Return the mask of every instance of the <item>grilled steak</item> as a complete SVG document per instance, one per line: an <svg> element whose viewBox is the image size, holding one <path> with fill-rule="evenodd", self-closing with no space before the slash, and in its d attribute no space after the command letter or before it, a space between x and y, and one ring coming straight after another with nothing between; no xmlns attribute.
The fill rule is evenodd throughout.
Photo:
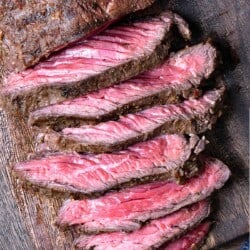
<svg viewBox="0 0 250 250"><path fill-rule="evenodd" d="M110 121L94 125L85 125L79 128L66 128L59 132L55 132L45 133L43 138L40 133L39 137L50 149L57 150L71 150L79 152L95 152L93 153L110 152L122 149L136 142L145 140L159 134L170 133L201 133L210 128L215 122L217 118L221 113L222 97L224 91L224 87L206 92L199 100L193 99L187 100L180 104L172 104L153 107L134 114L130 114L120 118L118 121Z"/></svg>
<svg viewBox="0 0 250 250"><path fill-rule="evenodd" d="M158 249L161 250L198 250L199 248L202 244L205 238L209 231L211 223L209 222L203 222L195 228L189 231L183 236L181 238L174 241L166 244Z"/></svg>
<svg viewBox="0 0 250 250"><path fill-rule="evenodd" d="M138 111L141 109L157 104L173 103L178 102L179 98L198 94L199 92L196 88L200 83L203 78L207 78L212 72L215 66L216 60L216 49L208 43L193 46L177 53L162 65L154 69L122 83L75 99L65 101L61 103L48 106L35 111L30 115L29 124L41 127L45 127L49 126L58 131L66 127L76 127L82 124L92 123L91 124L110 119L116 119L122 114Z"/></svg>
<svg viewBox="0 0 250 250"><path fill-rule="evenodd" d="M58 218L58 224L65 226L77 226L77 228L84 231L93 233L105 231L133 231L139 229L143 223L149 220L161 217L171 213L185 206L204 199L210 195L213 191L222 187L229 177L230 173L229 169L219 160L205 158L203 162L204 171L198 177L194 177L188 180L185 185L179 185L173 182L161 181L130 188L116 192L109 193L102 197L93 199L75 200L67 200L60 210Z"/></svg>
<svg viewBox="0 0 250 250"><path fill-rule="evenodd" d="M74 45L52 56L47 60L30 69L18 74L14 73L4 79L4 86L2 91L3 103L6 107L15 111L19 109L24 114L37 108L51 104L105 87L109 86L132 77L154 66L164 59L168 52L170 46L171 36L171 31L176 19L176 15L170 12L164 12L159 15L151 18L146 17L144 19L116 26L86 40L83 39ZM188 30L184 35L189 36Z"/></svg>
<svg viewBox="0 0 250 250"><path fill-rule="evenodd" d="M125 249L134 250L148 250L157 248L166 242L169 241L178 236L190 228L191 228L200 222L210 214L210 203L206 201L202 201L180 210L168 216L164 217L160 219L153 220L148 224L136 231L131 233L118 232L89 236L84 235L79 238L76 242L76 246L81 249L112 250L121 250Z"/></svg>
<svg viewBox="0 0 250 250"><path fill-rule="evenodd" d="M153 0L126 1L122 0L114 0L110 1L106 0L84 0L86 1L66 0L62 1L56 0L48 0L43 2L37 1L18 1L18 4L12 1L1 1L0 11L3 16L1 16L0 29L0 50L2 53L0 56L0 62L4 63L2 66L8 71L20 71L37 63L41 58L46 57L52 52L64 47L70 43L92 34L103 28L111 23L116 19L127 14L144 8L152 4Z"/></svg>
<svg viewBox="0 0 250 250"><path fill-rule="evenodd" d="M194 171L196 170L195 155L204 149L204 140L199 140L197 136L193 136L188 139L183 136L177 135L165 135L146 142L139 143L130 147L126 150L111 154L89 155L67 154L63 153L49 154L44 157L17 164L14 168L20 175L32 183L51 188L86 193L101 192L115 187L123 183L129 182L135 179L146 178L151 178L158 175L164 175L165 178L179 178L183 171ZM189 173L183 173L184 176Z"/></svg>

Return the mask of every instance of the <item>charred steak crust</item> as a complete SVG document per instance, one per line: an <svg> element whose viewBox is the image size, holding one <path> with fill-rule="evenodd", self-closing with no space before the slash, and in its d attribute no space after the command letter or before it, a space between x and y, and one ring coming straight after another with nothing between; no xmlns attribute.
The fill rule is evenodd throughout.
<svg viewBox="0 0 250 250"><path fill-rule="evenodd" d="M42 144L38 144L37 150L45 146L50 149L55 150L60 150L82 152L90 152L94 153L111 152L123 149L135 143L149 139L161 134L170 133L193 134L200 134L211 128L221 114L221 110L222 106L225 87L221 86L220 88L208 91L201 97L197 100L192 99L187 100L180 104L172 104L160 106L156 106L134 114L130 114L120 118L118 121L110 121L94 125L86 125L79 128L67 128L59 132L50 131L47 133L40 133L38 136Z"/></svg>
<svg viewBox="0 0 250 250"><path fill-rule="evenodd" d="M214 70L217 59L217 53L215 48L208 42L203 44L199 44L185 49L171 56L169 60L156 68L124 82L120 84L77 98L52 105L36 110L29 115L29 124L40 128L49 127L57 131L67 127L77 127L84 124L94 124L112 119L118 119L122 114L137 112L143 109L148 108L156 104L163 104L180 102L181 99L193 96L198 97L201 91L197 89L203 79L208 78Z"/></svg>
<svg viewBox="0 0 250 250"><path fill-rule="evenodd" d="M36 110L30 114L28 122L29 125L34 127L38 131L41 129L50 128L58 132L65 128L72 127L79 127L86 124L95 124L111 120L116 120L122 115L130 113L134 113L140 111L144 108L149 108L155 105L170 103L178 103L184 97L196 96L201 94L201 91L192 87L188 90L184 89L169 89L150 96L144 97L142 99L131 102L120 107L104 115L93 117L85 118L87 117L82 117L79 112L79 116L75 115L66 115L58 113L48 113L50 106L44 108L49 108L46 110Z"/></svg>
<svg viewBox="0 0 250 250"><path fill-rule="evenodd" d="M215 191L223 186L230 176L230 171L227 166L217 159L204 157L202 161L203 170L201 174L186 181L185 185L179 185L175 183L167 181L155 182L122 190L118 192L111 192L101 197L93 199L73 200L67 200L59 211L57 222L62 227L73 226L79 230L90 233L121 231L129 232L137 230L150 220L162 217L172 213L183 207L202 200L208 197Z"/></svg>
<svg viewBox="0 0 250 250"><path fill-rule="evenodd" d="M79 237L75 242L76 246L81 249L91 249L96 248L101 250L108 249L112 250L117 249L144 250L156 249L165 243L170 241L179 236L183 234L188 230L193 228L203 220L209 216L210 212L210 201L203 201L198 203L191 205L163 218L150 221L149 223L140 229L131 233L118 232L95 235L84 235Z"/></svg>
<svg viewBox="0 0 250 250"><path fill-rule="evenodd" d="M196 174L198 170L196 158L199 153L203 151L206 143L204 138L200 139L194 135L186 138L179 135L165 135L146 142L136 144L130 147L126 150L110 154L92 155L80 155L76 153L57 153L45 152L25 162L17 163L14 167L15 173L22 179L39 186L61 191L86 194L91 196L99 193L103 193L109 190L126 186L132 186L141 183L149 182L153 180L165 179L180 181ZM154 156L150 153L154 150ZM90 180L95 176L95 180Z"/></svg>
<svg viewBox="0 0 250 250"><path fill-rule="evenodd" d="M29 112L41 107L56 103L70 98L74 98L87 93L106 87L110 86L130 78L160 63L167 56L172 38L172 28L174 24L178 25L180 24L175 22L176 18L176 14L169 12L164 12L154 18L161 23L163 31L162 33L162 37L151 37L152 40L145 40L151 43L151 48L145 50L143 54L135 55L128 55L127 60L121 62L118 59L113 66L107 66L104 71L103 65L97 65L98 67L102 67L102 70L89 74L87 73L79 79L77 74L72 82L72 78L62 79L60 75L60 69L57 78L47 78L38 74L37 78L29 79L30 72L31 70L17 74L12 74L4 79L4 85L1 92L2 104L5 108L28 115ZM46 61L42 63L45 71L47 67L51 67L50 62L56 62L58 56L56 55L51 57ZM123 25L112 27L111 31L123 27ZM40 63L33 69L39 71L41 63ZM74 61L78 59L74 57L73 63L70 67L75 67ZM137 27L135 22L126 25L131 25ZM183 36L189 37L190 33L185 33ZM103 63L109 63L104 57L103 59ZM145 19L145 23L150 20L147 16ZM40 83L40 78L41 76L44 82ZM89 39L95 40L95 36ZM98 60L102 60L102 58L98 56ZM7 84L10 80L12 85ZM50 71L46 73L50 76ZM58 57L62 57L60 53ZM67 57L63 59L67 61ZM66 68L69 67L66 63ZM28 77L27 82L25 79ZM107 29L105 32L109 32ZM61 52L62 54L67 52ZM143 23L143 21L138 22ZM180 27L179 29L183 31Z"/></svg>
<svg viewBox="0 0 250 250"><path fill-rule="evenodd" d="M43 58L55 51L66 46L71 43L89 35L106 26L120 17L130 13L150 6L155 1L151 0L141 0L137 1L127 0L114 0L110 1L106 0L87 0L83 1L73 0L65 0L61 1L55 0L42 1L44 2L24 1L19 1L19 5L5 0L0 7L1 13L5 13L1 16L0 29L1 33L0 46L0 62L5 62L1 66L6 71L21 71L35 64Z"/></svg>

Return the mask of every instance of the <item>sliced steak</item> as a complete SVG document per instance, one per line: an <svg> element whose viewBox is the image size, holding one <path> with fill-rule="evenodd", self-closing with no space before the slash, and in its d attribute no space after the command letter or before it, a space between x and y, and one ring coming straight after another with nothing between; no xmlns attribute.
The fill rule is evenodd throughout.
<svg viewBox="0 0 250 250"><path fill-rule="evenodd" d="M68 100L58 104L51 105L35 111L30 114L29 124L41 127L45 127L49 126L58 131L66 127L76 127L84 124L101 122L110 119L117 119L120 115L137 111L144 108L157 104L173 103L178 102L180 98L200 94L196 88L200 83L203 78L208 78L215 68L217 54L215 48L209 43L196 45L179 52L174 55L167 61L157 68L140 75L132 79L115 86L99 90L99 91L74 99Z"/></svg>
<svg viewBox="0 0 250 250"><path fill-rule="evenodd" d="M161 247L160 248L159 250L198 250L203 243L204 240L209 231L211 224L211 223L207 221L202 223L193 229L189 231L183 236L179 239L175 240L172 242L168 243Z"/></svg>
<svg viewBox="0 0 250 250"><path fill-rule="evenodd" d="M66 201L62 208L60 209L57 221L60 226L76 226L80 230L95 233L104 231L108 232L115 231L133 231L139 229L141 225L149 220L161 217L171 213L185 206L204 199L212 194L212 192L222 187L229 177L231 171L220 160L206 158L203 162L204 171L197 177L190 178L184 185L179 185L173 182L161 181L134 187L119 191L109 193L102 197L93 199L71 200Z"/></svg>
<svg viewBox="0 0 250 250"><path fill-rule="evenodd" d="M71 0L48 0L43 2L37 1L17 1L18 3L11 1L1 1L0 11L5 14L0 15L1 20L0 25L0 51L3 51L0 55L0 63L5 62L2 66L8 71L21 71L28 67L32 66L44 57L47 57L50 53L63 47L79 39L90 35L98 30L103 28L118 18L127 14L144 8L151 5L154 1L152 0L127 1L115 0L110 1L106 0L87 0L83 1Z"/></svg>
<svg viewBox="0 0 250 250"><path fill-rule="evenodd" d="M24 114L37 108L62 101L69 98L76 97L94 90L109 86L132 77L154 66L163 60L168 53L171 40L171 31L176 19L176 15L171 12L164 12L159 15L151 18L147 17L141 20L118 25L86 40L83 39L74 45L52 56L47 60L30 69L18 74L14 73L4 79L4 86L2 91L3 103L6 107L15 111L18 110L24 113Z"/></svg>
<svg viewBox="0 0 250 250"><path fill-rule="evenodd" d="M187 175L191 172L197 170L195 159L195 155L204 149L204 141L195 136L188 138L178 135L165 135L146 142L139 143L130 147L126 150L111 154L89 155L68 154L64 153L48 154L43 157L16 164L14 170L21 176L32 183L50 188L85 193L102 192L113 188L127 182L133 182L134 179L144 179L156 177L161 174L166 178L172 179L174 178L178 179L182 175ZM183 173L186 166L188 173Z"/></svg>
<svg viewBox="0 0 250 250"><path fill-rule="evenodd" d="M152 220L151 222L140 229L131 233L117 232L90 236L84 235L82 236L75 242L77 247L83 249L88 250L86 249L105 250L107 249L112 250L122 250L126 249L133 250L149 250L157 248L166 242L173 239L202 221L204 219L210 214L210 203L207 201L202 201L180 210L168 216L158 219Z"/></svg>
<svg viewBox="0 0 250 250"><path fill-rule="evenodd" d="M50 132L43 135L39 133L39 139L49 148L55 150L65 150L81 152L92 152L97 153L106 152L110 152L123 149L136 142L146 140L156 135L168 133L202 133L211 128L212 124L216 123L217 117L221 114L222 98L225 88L221 88L208 91L203 96L198 99L193 99L187 100L180 104L172 104L153 107L134 114L130 114L123 117L116 121L110 121L94 125L84 125L78 128L66 128L59 132Z"/></svg>

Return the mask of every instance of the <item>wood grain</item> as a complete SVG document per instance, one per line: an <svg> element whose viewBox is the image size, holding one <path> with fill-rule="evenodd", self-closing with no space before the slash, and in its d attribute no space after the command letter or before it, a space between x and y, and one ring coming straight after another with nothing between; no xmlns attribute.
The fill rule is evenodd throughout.
<svg viewBox="0 0 250 250"><path fill-rule="evenodd" d="M240 0L236 1L228 0L185 0L163 1L157 3L162 8L171 8L185 17L191 24L194 31L194 43L211 36L222 52L224 63L223 73L227 82L228 96L226 114L219 122L214 130L207 135L211 142L208 148L209 153L221 159L230 166L233 175L230 181L217 195L214 204L215 210L213 217L216 221L206 245L207 250L215 246L218 250L220 245L248 232L248 220L249 216L248 205L248 178L249 174L248 165L248 128L249 102L250 98L249 93L250 72L249 67L250 34L248 26L250 19L249 15L250 11L249 0ZM53 250L70 249L73 237L73 232L60 232L54 224L57 210L66 197L60 196L55 193L46 194L38 190L31 189L19 182L11 172L11 167L14 162L24 160L33 149L29 130L21 119L5 113L0 110L0 185L1 189L0 216L1 225L0 230L0 249L7 250L17 249L30 250L34 249L45 250Z"/></svg>
<svg viewBox="0 0 250 250"><path fill-rule="evenodd" d="M4 250L7 249L15 250L22 249L26 250L29 249L34 249L34 243L30 240L30 236L26 227L21 218L13 192L12 183L7 166L9 166L13 156L13 145L10 139L10 132L8 127L4 116L2 111L0 109L0 174L0 188L2 192L0 194L0 225L1 223L0 232L0 249ZM20 244L22 241L22 245Z"/></svg>
<svg viewBox="0 0 250 250"><path fill-rule="evenodd" d="M26 186L17 179L11 171L11 167L15 162L24 160L33 149L30 134L30 132L21 118L10 116L1 111L0 115L1 127L5 130L0 134L4 135L5 140L1 145L1 170L4 170L9 179L12 192L13 192L17 202L19 210L24 217L16 219L16 225L21 225L27 228L30 235L34 243L33 247L25 248L23 249L37 249L41 250L60 249L70 249L72 244L72 236L70 232L64 233L59 231L54 222L58 208L60 207L62 202L66 197L60 197L56 194L52 193L44 194L43 191L32 189ZM22 236L24 230L17 230L18 235ZM11 234L9 238L6 234L4 238L13 239ZM19 241L19 244L23 247L23 243ZM11 197L5 196L5 200Z"/></svg>

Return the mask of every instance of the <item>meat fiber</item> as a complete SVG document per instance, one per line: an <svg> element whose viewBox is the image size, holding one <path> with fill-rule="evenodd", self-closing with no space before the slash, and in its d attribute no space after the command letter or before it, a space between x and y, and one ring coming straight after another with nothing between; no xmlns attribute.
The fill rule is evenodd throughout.
<svg viewBox="0 0 250 250"><path fill-rule="evenodd" d="M75 226L80 230L91 233L119 231L131 231L138 230L142 224L149 220L159 218L171 213L185 206L204 199L212 194L216 189L221 188L229 178L230 172L227 166L217 159L204 158L202 164L204 168L203 172L198 176L190 179L183 185L179 185L173 182L161 181L130 188L116 192L109 193L102 197L93 199L73 200L67 200L60 210L57 221L60 226Z"/></svg>
<svg viewBox="0 0 250 250"><path fill-rule="evenodd" d="M214 69L217 57L216 49L209 43L195 45L185 49L171 56L169 60L157 68L140 75L132 79L115 86L106 88L90 94L39 109L31 113L29 119L29 124L39 127L47 127L49 126L58 131L66 127L76 127L84 124L101 122L110 119L117 119L120 115L137 111L155 104L176 103L183 97L195 96L199 94L199 90L197 88L200 84L202 79L210 76Z"/></svg>
<svg viewBox="0 0 250 250"><path fill-rule="evenodd" d="M84 125L79 128L66 128L59 132L51 132L39 135L39 139L43 142L42 147L46 147L55 150L62 150L82 152L91 152L95 153L110 152L123 149L132 144L141 141L149 139L156 135L168 133L183 133L187 134L194 133L203 133L214 124L221 113L222 99L224 91L224 87L208 91L201 97L198 100L194 99L187 100L180 104L172 104L153 107L134 114L129 114L116 121L111 121L105 122L95 125Z"/></svg>
<svg viewBox="0 0 250 250"><path fill-rule="evenodd" d="M207 221L202 223L193 229L189 231L183 236L179 239L175 240L172 242L168 243L161 247L160 248L159 250L198 250L199 248L202 244L205 238L209 231L211 223Z"/></svg>
<svg viewBox="0 0 250 250"><path fill-rule="evenodd" d="M179 179L183 175L184 177L197 170L195 159L195 155L204 149L204 140L199 140L197 136L191 136L189 139L179 135L165 135L149 141L137 144L130 147L126 150L110 154L90 155L68 154L64 153L48 154L39 158L16 164L14 170L22 177L32 183L50 188L85 193L102 192L118 186L123 183L132 182L139 180L155 178L159 175L163 175L166 178L172 179L174 178Z"/></svg>
<svg viewBox="0 0 250 250"><path fill-rule="evenodd" d="M103 28L118 18L127 14L144 8L152 4L154 0L141 0L137 1L127 0L114 0L110 1L106 0L86 0L82 1L72 0L47 0L45 1L1 1L0 12L0 51L3 51L0 55L0 63L5 62L1 66L8 71L21 71L35 64L41 59L48 56L52 52L64 47L70 43L92 34Z"/></svg>
<svg viewBox="0 0 250 250"><path fill-rule="evenodd" d="M176 15L171 12L165 12L151 18L147 17L136 21L118 25L86 40L81 40L74 45L52 56L47 60L32 68L18 74L14 73L4 79L2 94L3 100L3 104L6 108L14 111L18 110L25 114L37 108L62 101L69 98L76 97L95 90L109 86L132 77L154 66L163 60L168 53L171 40L171 32L173 27L176 22L181 25ZM184 35L189 36L189 29Z"/></svg>
<svg viewBox="0 0 250 250"><path fill-rule="evenodd" d="M153 220L140 229L131 233L118 232L112 233L108 233L99 235L89 236L84 235L79 238L76 242L76 246L81 249L90 250L88 249L101 250L122 250L126 249L133 250L149 250L157 248L166 242L169 241L178 236L190 228L191 228L200 222L210 214L210 203L206 201L202 201L180 210L168 216L164 217L160 219Z"/></svg>

